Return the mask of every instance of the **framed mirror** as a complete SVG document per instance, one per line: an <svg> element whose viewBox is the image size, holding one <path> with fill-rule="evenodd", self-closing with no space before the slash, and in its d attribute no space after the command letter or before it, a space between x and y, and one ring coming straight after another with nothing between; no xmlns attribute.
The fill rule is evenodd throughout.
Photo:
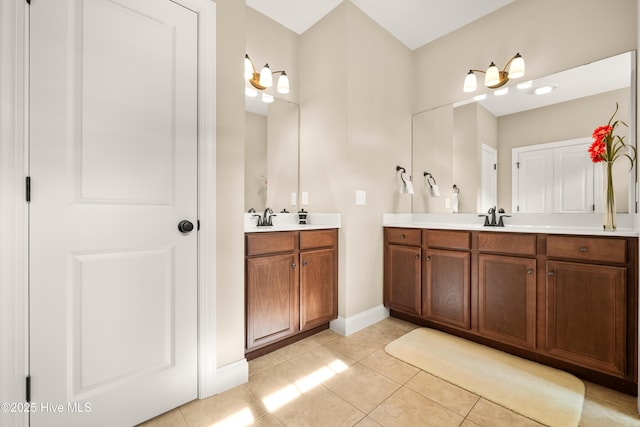
<svg viewBox="0 0 640 427"><path fill-rule="evenodd" d="M523 212L570 213L600 211L603 191L601 164L593 164L587 152L593 129L606 124L618 104L619 108L615 118L628 124L617 129L627 142L636 145L635 126L636 109L635 80L635 51L621 54L530 81L528 87L519 86L523 79L508 84L506 93L501 95L497 90L486 93L484 98L469 99L414 114L412 124L413 150L412 154L415 191L412 210L416 213L451 213L458 200L458 213L484 213L491 206L498 206L508 212ZM637 181L635 167L629 172L629 162L624 158L615 163L614 179L618 212L637 212L634 190ZM546 160L531 164L525 175L516 170L526 157L517 158L525 152L540 154L545 151ZM430 173L439 186L441 197L434 197L428 190L428 184L423 178L424 171ZM535 90L549 86L550 92L538 95ZM534 205L533 200L545 201ZM556 148L570 146L563 151Z"/></svg>
<svg viewBox="0 0 640 427"><path fill-rule="evenodd" d="M297 212L297 200L299 172L299 106L292 102L274 97L272 103L265 103L258 97L245 97L245 189L244 193L245 203L245 212L252 208L259 212L269 207L278 213L284 209L293 212Z"/></svg>

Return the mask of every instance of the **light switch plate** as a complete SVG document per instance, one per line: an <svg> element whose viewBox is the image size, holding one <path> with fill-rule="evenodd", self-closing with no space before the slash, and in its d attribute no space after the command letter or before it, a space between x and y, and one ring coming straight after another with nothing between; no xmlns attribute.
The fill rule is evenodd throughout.
<svg viewBox="0 0 640 427"><path fill-rule="evenodd" d="M297 193L293 192L291 194L290 203L292 206L296 206L297 204Z"/></svg>
<svg viewBox="0 0 640 427"><path fill-rule="evenodd" d="M301 195L301 204L304 205L308 205L308 192L302 192Z"/></svg>
<svg viewBox="0 0 640 427"><path fill-rule="evenodd" d="M445 208L450 208L450 200L449 198L445 198L444 200L445 204Z"/></svg>
<svg viewBox="0 0 640 427"><path fill-rule="evenodd" d="M362 205L362 206L366 205L366 191L362 190L356 190L355 199L355 204L358 205Z"/></svg>

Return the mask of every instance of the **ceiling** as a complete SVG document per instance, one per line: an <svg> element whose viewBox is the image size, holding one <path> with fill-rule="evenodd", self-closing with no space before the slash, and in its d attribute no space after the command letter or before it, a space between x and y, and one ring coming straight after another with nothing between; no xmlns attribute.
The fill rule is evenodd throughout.
<svg viewBox="0 0 640 427"><path fill-rule="evenodd" d="M349 0L409 48L413 50L461 27L510 3L515 0L371 0ZM274 20L298 34L303 33L339 5L344 0L246 0L247 5Z"/></svg>

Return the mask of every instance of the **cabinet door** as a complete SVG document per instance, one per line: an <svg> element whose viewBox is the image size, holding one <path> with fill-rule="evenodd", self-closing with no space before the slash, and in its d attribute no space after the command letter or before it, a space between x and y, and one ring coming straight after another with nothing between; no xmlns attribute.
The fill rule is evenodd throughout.
<svg viewBox="0 0 640 427"><path fill-rule="evenodd" d="M548 352L587 367L620 375L625 374L626 358L626 269L622 267L603 266L569 262L549 261L547 265L547 316L546 339Z"/></svg>
<svg viewBox="0 0 640 427"><path fill-rule="evenodd" d="M425 318L465 329L470 329L470 256L468 252L445 250L428 249L426 253L425 266L425 274L422 312Z"/></svg>
<svg viewBox="0 0 640 427"><path fill-rule="evenodd" d="M385 263L385 305L390 308L396 310L409 314L420 316L421 310L421 247L394 245L388 245Z"/></svg>
<svg viewBox="0 0 640 427"><path fill-rule="evenodd" d="M294 254L286 254L247 259L246 299L247 307L246 313L247 319L247 348L249 349L273 342L297 332L299 328L298 276L299 268L296 263Z"/></svg>
<svg viewBox="0 0 640 427"><path fill-rule="evenodd" d="M478 258L479 264L479 332L484 336L507 343L529 348L535 348L536 315L536 259L480 254Z"/></svg>
<svg viewBox="0 0 640 427"><path fill-rule="evenodd" d="M319 250L300 252L300 314L301 330L309 329L329 322L337 317L337 253L335 249Z"/></svg>

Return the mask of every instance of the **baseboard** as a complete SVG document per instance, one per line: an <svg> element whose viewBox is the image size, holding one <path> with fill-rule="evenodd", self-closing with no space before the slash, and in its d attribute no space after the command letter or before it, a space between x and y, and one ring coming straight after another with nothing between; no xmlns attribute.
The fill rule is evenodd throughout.
<svg viewBox="0 0 640 427"><path fill-rule="evenodd" d="M248 382L248 361L244 358L238 361L218 368L216 372L215 387L215 393L218 394L237 386Z"/></svg>
<svg viewBox="0 0 640 427"><path fill-rule="evenodd" d="M334 331L344 336L350 335L377 322L389 317L389 310L382 305L380 305L346 318L340 316L335 320L330 322L330 328Z"/></svg>

